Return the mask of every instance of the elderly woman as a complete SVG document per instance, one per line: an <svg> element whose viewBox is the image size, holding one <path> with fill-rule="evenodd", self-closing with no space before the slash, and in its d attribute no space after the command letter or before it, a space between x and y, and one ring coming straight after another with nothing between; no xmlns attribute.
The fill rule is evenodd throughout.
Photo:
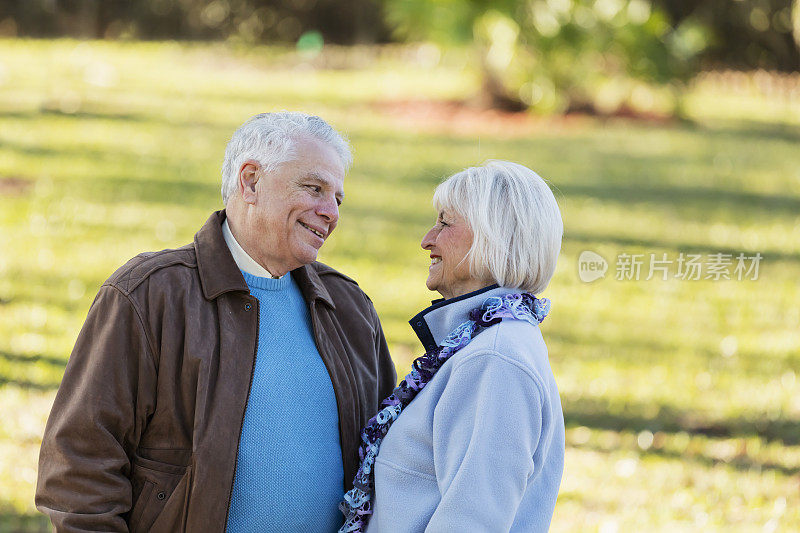
<svg viewBox="0 0 800 533"><path fill-rule="evenodd" d="M535 532L549 529L563 470L564 446L564 421L557 388L548 360L548 354L538 325L549 311L549 301L531 296L544 290L552 277L560 249L563 228L559 208L546 182L528 168L511 162L494 161L456 174L437 187L433 201L438 217L435 225L423 238L421 247L431 253L427 287L443 296L410 321L426 351L362 433L362 465L341 506L347 520L340 531L399 532Z"/></svg>

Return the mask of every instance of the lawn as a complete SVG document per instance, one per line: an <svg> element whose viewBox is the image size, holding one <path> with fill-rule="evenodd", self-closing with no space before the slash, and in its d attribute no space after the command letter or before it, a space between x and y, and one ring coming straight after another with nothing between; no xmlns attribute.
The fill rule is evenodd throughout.
<svg viewBox="0 0 800 533"><path fill-rule="evenodd" d="M276 47L242 50L220 45L132 44L0 40L0 488L0 532L47 530L33 506L37 454L44 423L71 347L99 285L120 265L136 253L187 244L211 211L220 208L219 172L226 140L238 125L254 113L287 108L320 114L351 138L356 162L348 177L340 224L320 259L355 277L376 303L400 375L421 349L405 321L434 297L424 287L428 261L418 242L435 217L429 202L434 186L446 175L489 158L512 159L530 166L551 182L564 215L565 235L557 272L545 295L552 300L552 312L542 327L561 394L567 428L566 467L551 531L800 531L800 216L800 99L766 99L748 90L719 88L709 81L694 84L686 100L689 122L648 122L622 119L514 117L453 105L475 93L479 80L465 51L440 52L432 48L334 49L321 58L305 59ZM588 249L609 263L604 279L580 281L578 256ZM677 278L680 254L700 256L701 280ZM625 255L642 254L641 279L617 279ZM758 255L759 273L736 279L736 257ZM714 254L730 254L729 279L711 279ZM647 280L652 259L666 259L668 280L659 272Z"/></svg>

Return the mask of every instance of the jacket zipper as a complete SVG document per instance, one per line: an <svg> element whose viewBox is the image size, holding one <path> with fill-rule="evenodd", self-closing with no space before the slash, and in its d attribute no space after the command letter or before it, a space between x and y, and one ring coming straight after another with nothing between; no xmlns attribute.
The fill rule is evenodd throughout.
<svg viewBox="0 0 800 533"><path fill-rule="evenodd" d="M253 356L253 360L245 405L241 420L239 436L237 440L236 454L234 464L233 475L229 491L223 532L227 530L227 523L229 516L233 490L235 481L236 470L238 466L238 454L241 442L241 436L247 408L254 378L255 369L258 347L260 318L259 303L256 299L255 306L255 315L257 318L256 326L255 345Z"/></svg>

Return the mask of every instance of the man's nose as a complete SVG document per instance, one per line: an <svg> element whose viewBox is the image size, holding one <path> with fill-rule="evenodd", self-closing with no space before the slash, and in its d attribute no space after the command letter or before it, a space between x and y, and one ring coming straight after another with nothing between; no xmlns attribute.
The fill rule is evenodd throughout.
<svg viewBox="0 0 800 533"><path fill-rule="evenodd" d="M319 203L316 210L316 214L324 219L330 224L334 224L338 223L339 213L338 203L335 198L327 199Z"/></svg>

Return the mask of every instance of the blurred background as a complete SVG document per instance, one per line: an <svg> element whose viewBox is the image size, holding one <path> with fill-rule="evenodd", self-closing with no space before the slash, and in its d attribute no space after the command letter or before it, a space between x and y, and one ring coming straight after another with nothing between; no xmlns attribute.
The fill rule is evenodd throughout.
<svg viewBox="0 0 800 533"><path fill-rule="evenodd" d="M44 423L77 333L98 287L115 269L136 253L184 245L221 202L218 185L226 140L241 123L258 112L290 108L321 115L351 139L355 155L339 226L319 258L356 278L378 307L400 376L422 349L405 321L435 297L424 288L428 261L418 242L436 217L429 203L435 184L454 172L493 157L527 164L550 182L562 210L566 230L557 272L545 294L554 305L542 327L562 397L567 433L566 467L551 531L800 531L800 105L800 7L797 0L352 0L3 0L0 9L0 532L49 530L33 506L37 455ZM579 269L579 255L591 250L607 262L606 276L588 282ZM698 256L703 270L696 280L680 276L679 257ZM758 275L736 276L737 255L760 258ZM641 254L644 262L638 279L620 267L623 255ZM726 276L714 275L714 254L731 259ZM648 275L656 260L668 260L666 271Z"/></svg>

